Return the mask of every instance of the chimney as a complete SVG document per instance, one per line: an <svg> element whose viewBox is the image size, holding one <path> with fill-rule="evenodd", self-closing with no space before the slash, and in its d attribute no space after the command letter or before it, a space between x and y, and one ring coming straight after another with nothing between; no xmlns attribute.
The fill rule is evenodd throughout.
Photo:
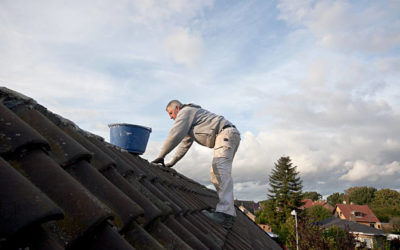
<svg viewBox="0 0 400 250"><path fill-rule="evenodd" d="M355 211L351 211L350 216L350 221L355 221Z"/></svg>

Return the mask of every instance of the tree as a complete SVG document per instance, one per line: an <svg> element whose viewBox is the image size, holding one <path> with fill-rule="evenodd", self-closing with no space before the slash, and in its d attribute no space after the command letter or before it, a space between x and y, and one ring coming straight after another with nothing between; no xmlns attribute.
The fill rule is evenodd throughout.
<svg viewBox="0 0 400 250"><path fill-rule="evenodd" d="M303 199L311 199L312 201L316 201L322 199L322 195L316 192L304 192L303 195Z"/></svg>
<svg viewBox="0 0 400 250"><path fill-rule="evenodd" d="M347 196L348 196L349 202L353 202L354 204L363 205L371 204L374 199L375 193L377 189L373 187L369 187L364 186L360 187L352 187L345 191Z"/></svg>
<svg viewBox="0 0 400 250"><path fill-rule="evenodd" d="M327 230L324 230L323 233L324 238L329 241L329 248L327 249L346 249L351 250L355 249L355 246L357 242L353 234L350 233L347 225L344 229L338 227L334 225Z"/></svg>
<svg viewBox="0 0 400 250"><path fill-rule="evenodd" d="M286 221L291 217L290 212L298 207L302 205L301 198L302 200L302 182L296 170L297 166L293 166L289 157L281 157L275 165L275 167L269 177L269 183L270 187L268 197L269 197L269 201L265 203L265 208L263 213L265 216L267 222L271 227L273 231L279 235L281 240L285 242L288 235L289 229Z"/></svg>
<svg viewBox="0 0 400 250"><path fill-rule="evenodd" d="M281 211L290 213L294 209L301 205L302 191L302 181L298 175L299 174L296 170L297 166L292 166L290 157L281 157L275 165L275 167L272 171L272 175L270 175L269 179L269 183L272 189L268 189L269 192L268 197L274 202L276 207Z"/></svg>
<svg viewBox="0 0 400 250"><path fill-rule="evenodd" d="M312 221L318 222L328 218L332 216L331 212L327 209L320 205L316 205L312 207L305 210L308 217L310 217Z"/></svg>
<svg viewBox="0 0 400 250"><path fill-rule="evenodd" d="M391 218L400 216L400 193L394 190L388 189L380 189L374 193L375 196L373 201L370 205L371 209L381 222L388 222Z"/></svg>
<svg viewBox="0 0 400 250"><path fill-rule="evenodd" d="M316 225L316 224L309 216L304 216L298 219L299 249L340 249L351 250L355 249L356 242L354 237L350 232L349 234L348 228L342 229L338 227L333 226L328 229L323 229ZM291 230L288 239L288 245L289 249L296 249L296 239L295 232L296 234L294 223L291 223Z"/></svg>
<svg viewBox="0 0 400 250"><path fill-rule="evenodd" d="M342 204L344 200L344 195L345 194L341 193L340 194L336 192L337 193L334 193L327 197L327 202L333 206L336 206L336 204Z"/></svg>
<svg viewBox="0 0 400 250"><path fill-rule="evenodd" d="M394 190L388 189L380 189L374 193L374 197L373 204L379 206L400 206L400 193Z"/></svg>

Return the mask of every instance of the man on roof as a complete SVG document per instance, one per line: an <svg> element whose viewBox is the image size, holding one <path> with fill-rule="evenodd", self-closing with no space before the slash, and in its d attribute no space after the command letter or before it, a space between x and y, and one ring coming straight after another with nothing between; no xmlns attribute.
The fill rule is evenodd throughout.
<svg viewBox="0 0 400 250"><path fill-rule="evenodd" d="M174 123L164 143L159 155L152 163L164 165L164 160L165 156L173 150L177 145L178 147L174 156L170 162L165 164L168 167L173 167L186 153L195 141L201 145L214 149L214 154L210 173L212 182L216 189L219 200L214 212L204 211L204 214L212 220L226 228L232 228L236 214L234 206L232 171L232 163L236 152L240 143L240 134L236 127L222 116L217 115L206 110L197 105L191 104L183 104L177 100L172 100L167 105L166 110L170 117Z"/></svg>

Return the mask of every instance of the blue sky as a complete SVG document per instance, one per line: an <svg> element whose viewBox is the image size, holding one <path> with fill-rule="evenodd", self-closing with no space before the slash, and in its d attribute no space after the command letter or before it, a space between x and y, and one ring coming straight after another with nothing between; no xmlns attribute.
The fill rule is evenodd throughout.
<svg viewBox="0 0 400 250"><path fill-rule="evenodd" d="M156 156L172 124L165 110L166 103L172 99L195 103L224 116L234 123L242 133L242 141L234 163L235 198L261 201L266 198L267 180L274 163L280 156L290 156L300 172L305 191L316 191L324 195L340 192L351 186L363 185L400 190L399 90L400 62L400 2L395 0L377 1L340 1L328 0L278 1L156 0L48 1L2 0L0 7L0 84L29 96L52 111L74 122L82 128L110 140L107 124L122 122L152 127L153 131L144 158L151 160ZM195 145L175 168L189 177L206 185L210 185L209 170L212 158L212 150Z"/></svg>

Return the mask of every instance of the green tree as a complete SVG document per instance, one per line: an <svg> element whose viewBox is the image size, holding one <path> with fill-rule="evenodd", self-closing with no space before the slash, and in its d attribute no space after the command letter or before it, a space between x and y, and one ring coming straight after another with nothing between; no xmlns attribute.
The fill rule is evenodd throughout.
<svg viewBox="0 0 400 250"><path fill-rule="evenodd" d="M269 177L269 183L270 187L268 197L269 197L269 201L265 203L264 214L268 224L270 225L273 231L279 235L281 240L285 242L289 232L289 228L286 224L287 219L291 217L290 212L303 204L301 203L302 196L302 182L296 170L297 167L292 165L290 157L281 157L275 165L275 167Z"/></svg>
<svg viewBox="0 0 400 250"><path fill-rule="evenodd" d="M400 193L394 190L388 189L380 189L374 193L374 198L373 203L374 205L385 206L400 206Z"/></svg>
<svg viewBox="0 0 400 250"><path fill-rule="evenodd" d="M268 196L270 200L274 201L276 207L281 211L290 213L294 209L298 207L303 203L301 202L302 196L302 181L298 175L299 174L296 170L297 166L292 165L290 157L281 157L275 165L275 167L272 171L272 173L269 178L269 182L271 189L268 189L269 193Z"/></svg>
<svg viewBox="0 0 400 250"><path fill-rule="evenodd" d="M340 249L351 250L355 249L355 245L356 241L353 235L349 233L347 229L344 230L335 226L325 230L316 225L316 224L309 216L304 216L300 217L298 221L299 249ZM288 237L288 244L289 249L296 249L296 233L295 226L291 222L291 229L290 233Z"/></svg>
<svg viewBox="0 0 400 250"><path fill-rule="evenodd" d="M370 206L371 209L381 222L389 222L390 219L394 217L399 217L400 215L400 193L394 190L388 189L381 189L377 191L376 190L374 199Z"/></svg>
<svg viewBox="0 0 400 250"><path fill-rule="evenodd" d="M345 191L348 196L350 202L352 202L355 204L362 205L366 205L372 203L374 199L375 193L377 189L373 187L369 187L363 186L361 187L352 187Z"/></svg>
<svg viewBox="0 0 400 250"><path fill-rule="evenodd" d="M327 197L327 201L330 205L335 206L337 205L335 204L342 204L344 200L345 200L344 195L345 194L341 193L335 192L337 193L334 193Z"/></svg>
<svg viewBox="0 0 400 250"><path fill-rule="evenodd" d="M349 232L349 228L345 226L345 229L340 228L334 225L328 229L323 231L323 236L329 243L329 248L326 249L346 249L351 250L355 249L356 241L355 237Z"/></svg>
<svg viewBox="0 0 400 250"><path fill-rule="evenodd" d="M322 195L318 193L313 191L314 192L304 192L303 195L303 199L311 199L312 201L316 201L322 199Z"/></svg>
<svg viewBox="0 0 400 250"><path fill-rule="evenodd" d="M311 220L316 222L321 221L328 218L332 216L331 212L327 209L320 205L316 205L312 207L305 210L307 216L311 218Z"/></svg>

